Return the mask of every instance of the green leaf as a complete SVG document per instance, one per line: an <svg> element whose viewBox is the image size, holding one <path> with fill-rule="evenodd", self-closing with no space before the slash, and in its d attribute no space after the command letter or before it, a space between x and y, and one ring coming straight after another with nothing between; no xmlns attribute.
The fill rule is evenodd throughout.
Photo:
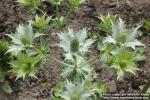
<svg viewBox="0 0 150 100"><path fill-rule="evenodd" d="M144 45L139 41L135 39L136 40L130 41L132 42L128 42L124 45L126 45L126 47L130 47L135 50L136 46L143 46L144 48Z"/></svg>
<svg viewBox="0 0 150 100"><path fill-rule="evenodd" d="M10 84L8 82L4 82L2 85L2 89L7 93L12 93L12 90Z"/></svg>

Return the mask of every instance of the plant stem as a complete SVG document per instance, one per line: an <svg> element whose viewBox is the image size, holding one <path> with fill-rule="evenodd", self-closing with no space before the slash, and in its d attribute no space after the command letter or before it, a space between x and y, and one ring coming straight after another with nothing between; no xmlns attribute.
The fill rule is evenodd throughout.
<svg viewBox="0 0 150 100"><path fill-rule="evenodd" d="M64 62L57 59L53 57L49 56L48 58L52 60L61 64L65 66L72 67L73 67L73 66Z"/></svg>
<svg viewBox="0 0 150 100"><path fill-rule="evenodd" d="M71 9L70 9L66 16L66 19L68 19L71 14L73 10Z"/></svg>
<svg viewBox="0 0 150 100"><path fill-rule="evenodd" d="M60 17L59 8L57 4L56 6L56 16L59 17Z"/></svg>
<svg viewBox="0 0 150 100"><path fill-rule="evenodd" d="M36 9L44 15L47 15L45 16L49 17L44 11L37 7Z"/></svg>
<svg viewBox="0 0 150 100"><path fill-rule="evenodd" d="M87 61L86 62L81 64L81 65L85 65L96 59L98 56L96 56L92 58Z"/></svg>
<svg viewBox="0 0 150 100"><path fill-rule="evenodd" d="M40 40L40 46L44 45L43 44L43 40L41 35Z"/></svg>

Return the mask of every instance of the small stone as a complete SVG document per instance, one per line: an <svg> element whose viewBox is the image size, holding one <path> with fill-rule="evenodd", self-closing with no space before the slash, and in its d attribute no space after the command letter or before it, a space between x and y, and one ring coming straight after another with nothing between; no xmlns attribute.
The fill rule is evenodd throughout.
<svg viewBox="0 0 150 100"><path fill-rule="evenodd" d="M109 92L115 92L117 90L116 83L115 81L109 81L111 82L107 82L105 83L109 90Z"/></svg>

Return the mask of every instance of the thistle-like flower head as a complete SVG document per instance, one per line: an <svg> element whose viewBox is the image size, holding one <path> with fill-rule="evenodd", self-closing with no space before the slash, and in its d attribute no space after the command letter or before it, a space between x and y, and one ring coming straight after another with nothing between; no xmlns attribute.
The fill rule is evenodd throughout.
<svg viewBox="0 0 150 100"><path fill-rule="evenodd" d="M119 19L117 23L112 23L112 36L109 36L105 38L103 42L106 43L120 44L122 46L129 47L133 49L135 49L136 46L144 46L141 42L136 39L140 34L140 32L138 30L140 26L136 27L137 28L127 29L125 24L123 20L120 18Z"/></svg>
<svg viewBox="0 0 150 100"><path fill-rule="evenodd" d="M60 94L60 98L61 97L65 100L88 100L89 98L90 97L95 94L93 93L95 92L89 91L87 91L84 86L84 82L79 84L73 84L72 82L68 81L67 82L67 83L65 87L66 92L65 90L64 93Z"/></svg>
<svg viewBox="0 0 150 100"><path fill-rule="evenodd" d="M92 39L87 39L87 31L88 30L84 29L78 31L74 31L73 29L68 29L68 31L62 32L59 34L58 34L60 41L59 46L63 48L65 52L65 58L68 59L72 59L72 55L83 55L87 52L88 52L89 47L90 47L93 42Z"/></svg>
<svg viewBox="0 0 150 100"><path fill-rule="evenodd" d="M35 75L36 73L42 66L44 58L44 56L39 55L35 56L31 56L24 54L20 54L19 53L18 58L16 61L12 61L10 64L12 65L12 69L9 71L15 73L17 77L16 79L21 78L25 79L25 77L36 77Z"/></svg>
<svg viewBox="0 0 150 100"><path fill-rule="evenodd" d="M11 52L12 54L17 55L20 51L25 50L28 48L32 47L35 37L36 38L44 34L36 33L34 35L33 29L31 25L31 23L27 24L29 25L19 25L16 29L16 30L15 34L5 34L13 40L11 41L12 43L9 47L8 51L6 52Z"/></svg>
<svg viewBox="0 0 150 100"><path fill-rule="evenodd" d="M41 28L47 25L48 25L49 21L50 23L51 18L50 17L46 17L46 15L40 16L36 15L35 19L36 20L32 21L33 25L37 28Z"/></svg>
<svg viewBox="0 0 150 100"><path fill-rule="evenodd" d="M112 57L112 67L116 69L117 71L117 75L118 75L117 79L122 79L126 73L127 72L128 72L132 73L136 75L135 72L135 71L139 70L139 69L136 64L137 61L143 60L143 56L139 56L135 53L137 52L132 52L128 50L124 49L119 49L115 51L117 52L113 54Z"/></svg>

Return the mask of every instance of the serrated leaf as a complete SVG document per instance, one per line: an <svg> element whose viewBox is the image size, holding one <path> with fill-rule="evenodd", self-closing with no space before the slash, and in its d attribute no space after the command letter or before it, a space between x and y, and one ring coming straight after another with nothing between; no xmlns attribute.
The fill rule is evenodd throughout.
<svg viewBox="0 0 150 100"><path fill-rule="evenodd" d="M130 47L135 50L135 47L138 46L143 46L144 48L144 45L139 41L135 39L136 40L130 41L132 42L128 42L124 45L126 45L126 47Z"/></svg>

